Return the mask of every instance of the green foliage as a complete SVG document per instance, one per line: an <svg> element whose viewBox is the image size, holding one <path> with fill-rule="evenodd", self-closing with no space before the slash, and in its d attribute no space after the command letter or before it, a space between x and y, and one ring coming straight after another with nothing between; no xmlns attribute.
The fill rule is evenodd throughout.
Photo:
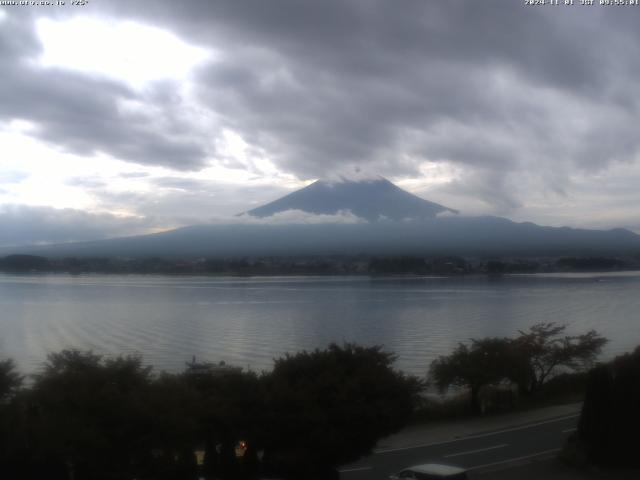
<svg viewBox="0 0 640 480"><path fill-rule="evenodd" d="M20 395L19 390L23 382L23 377L16 372L14 361L10 360L0 361L0 476L4 477L3 467L15 462L17 458L15 454L18 447L24 440L24 436L20 431L22 425L20 421L21 414L20 410L16 407L16 397Z"/></svg>
<svg viewBox="0 0 640 480"><path fill-rule="evenodd" d="M44 271L49 268L49 260L45 257L21 254L15 254L0 258L0 269L3 270L17 272Z"/></svg>
<svg viewBox="0 0 640 480"><path fill-rule="evenodd" d="M378 347L361 347L351 344L340 346L333 344L326 349L299 353L276 360L273 372L265 378L269 417L266 430L269 434L267 441L269 455L274 459L295 459L301 465L317 470L322 466L335 466L355 460L371 451L379 439L403 427L409 419L417 403L422 384L418 379L401 374L392 368L394 356Z"/></svg>
<svg viewBox="0 0 640 480"><path fill-rule="evenodd" d="M557 260L556 265L562 269L577 271L575 270L591 271L589 272L604 270L618 270L623 269L628 266L625 261L616 258L596 257L578 258L572 257L570 258L561 258Z"/></svg>
<svg viewBox="0 0 640 480"><path fill-rule="evenodd" d="M430 381L442 391L452 386L469 388L471 395L472 410L479 411L479 392L481 387L506 380L517 383L522 393L529 395L535 394L551 379L561 373L586 371L593 364L607 340L592 330L583 335L571 336L564 335L567 326L551 323L537 323L514 339L498 338L472 339L470 345L460 344L449 356L442 356L432 362L429 372Z"/></svg>
<svg viewBox="0 0 640 480"><path fill-rule="evenodd" d="M196 432L197 443L206 449L208 461L219 466L218 473L234 478L243 472L255 470L257 448L262 444L265 411L266 407L262 383L258 375L250 371L243 371L239 368L222 365L192 364L180 378L196 396L196 401L191 407L197 427ZM249 447L241 467L235 460L235 446L239 440L245 441Z"/></svg>
<svg viewBox="0 0 640 480"><path fill-rule="evenodd" d="M442 392L451 386L468 387L471 393L471 406L474 411L480 411L479 399L478 395L482 386L498 382L510 375L513 364L513 352L510 340L505 338L487 338L479 340L472 339L470 346L459 344L455 351L448 356L441 356L431 363L429 376L432 381Z"/></svg>
<svg viewBox="0 0 640 480"><path fill-rule="evenodd" d="M16 392L21 386L23 382L23 377L16 371L14 362L10 359L6 360L0 362L0 403L6 400Z"/></svg>
<svg viewBox="0 0 640 480"><path fill-rule="evenodd" d="M538 396L532 398L536 405L544 404L575 403L583 400L586 389L588 371L569 372L561 373L552 377L540 388Z"/></svg>
<svg viewBox="0 0 640 480"><path fill-rule="evenodd" d="M1 363L11 393L0 407L0 470L5 478L65 480L185 479L202 475L208 478L240 479L253 478L259 473L258 451L264 451L265 465L277 468L278 473L288 472L310 478L310 471L327 472L370 451L378 439L402 427L413 412L422 385L417 379L403 375L392 368L394 357L377 347L366 348L348 344L276 359L274 371L260 375L230 366L191 363L184 373L155 375L137 356L104 357L90 352L67 350L50 355L41 372L34 376L31 387L16 392L22 378L15 374L12 361ZM239 440L246 441L247 449L242 461L237 459L235 448ZM204 465L196 466L194 449L206 451Z"/></svg>
<svg viewBox="0 0 640 480"><path fill-rule="evenodd" d="M520 331L520 336L513 341L513 346L521 360L518 364L519 368L514 373L512 377L520 386L523 392L530 394L535 393L542 387L547 380L555 375L560 371L581 371L590 368L608 340L603 337L593 330L581 335L573 336L564 335L567 326L551 322L534 324L528 331Z"/></svg>
<svg viewBox="0 0 640 480"><path fill-rule="evenodd" d="M90 352L82 352L75 350L66 350L49 356L43 372L35 377L34 385L28 395L30 410L28 427L33 429L32 450L35 462L50 457L61 459L68 471L78 475L89 475L93 472L125 472L135 470L135 465L148 453L150 439L145 428L148 422L145 401L150 380L150 368L143 366L140 358L133 356L105 359Z"/></svg>
<svg viewBox="0 0 640 480"><path fill-rule="evenodd" d="M371 273L378 274L406 274L410 273L415 274L424 274L429 272L430 270L424 259L412 257L384 257L380 258L374 258L370 260L368 269Z"/></svg>

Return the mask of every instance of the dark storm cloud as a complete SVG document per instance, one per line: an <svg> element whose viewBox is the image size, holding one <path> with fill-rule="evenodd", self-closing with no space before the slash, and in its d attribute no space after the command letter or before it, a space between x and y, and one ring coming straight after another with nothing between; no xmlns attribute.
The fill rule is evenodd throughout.
<svg viewBox="0 0 640 480"><path fill-rule="evenodd" d="M502 171L534 169L552 171L558 163L571 168L599 169L614 161L627 161L637 154L640 140L630 126L638 114L637 101L631 93L638 87L639 58L631 52L638 39L638 9L573 7L543 8L525 7L522 2L453 0L447 2L330 0L322 2L221 0L189 2L189 6L161 3L110 4L111 13L132 15L165 25L198 42L209 44L223 52L222 58L200 75L199 95L202 102L221 116L224 125L240 133L246 141L265 150L280 167L306 178L320 176L347 163L369 164L370 169L388 175L416 174L416 164L427 159ZM460 139L459 130L475 132Z"/></svg>
<svg viewBox="0 0 640 480"><path fill-rule="evenodd" d="M0 91L0 120L22 119L34 122L36 129L31 134L75 154L88 155L101 151L110 154L117 158L141 164L160 165L178 169L197 169L204 165L205 157L204 147L196 142L177 136L174 123L166 132L154 126L153 119L146 116L127 112L120 108L119 101L147 101L144 95L136 93L121 83L60 69L38 67L33 63L42 49L35 33L32 17L13 14L4 21L0 30L0 68L2 72L2 87ZM170 106L163 109L168 120L172 120L173 113Z"/></svg>
<svg viewBox="0 0 640 480"><path fill-rule="evenodd" d="M114 237L148 232L156 223L152 218L123 217L107 214L93 214L73 209L57 209L49 207L36 207L21 205L2 205L0 209L0 223L3 227L0 231L0 246L6 246L92 240L110 237Z"/></svg>

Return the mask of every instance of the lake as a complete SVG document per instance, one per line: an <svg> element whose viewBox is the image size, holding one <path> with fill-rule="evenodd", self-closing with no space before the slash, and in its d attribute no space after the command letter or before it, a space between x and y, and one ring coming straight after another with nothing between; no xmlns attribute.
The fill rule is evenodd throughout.
<svg viewBox="0 0 640 480"><path fill-rule="evenodd" d="M423 376L433 358L450 352L460 341L487 336L511 336L537 322L552 321L567 324L569 333L581 333L593 328L611 340L602 357L606 359L640 345L640 272L617 273L512 275L495 278L480 276L439 278L375 277L272 277L230 278L189 276L0 274L0 358L12 357L23 371L32 371L41 365L48 353L67 348L91 349L102 354L139 353L159 370L179 371L194 354L199 360L222 361L258 370L271 368L273 358L304 349L322 348L331 342L355 342L365 345L381 345L397 354L397 368Z"/></svg>

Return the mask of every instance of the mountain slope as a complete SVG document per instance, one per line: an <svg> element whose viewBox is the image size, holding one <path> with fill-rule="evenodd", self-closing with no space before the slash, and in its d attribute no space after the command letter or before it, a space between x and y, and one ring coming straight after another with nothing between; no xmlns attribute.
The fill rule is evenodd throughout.
<svg viewBox="0 0 640 480"><path fill-rule="evenodd" d="M454 210L419 198L399 188L383 178L372 180L328 182L319 181L271 203L247 212L248 216L266 218L241 218L227 224L191 226L156 234L89 242L21 248L1 248L0 255L27 253L55 257L73 256L172 257L208 257L360 254L371 255L434 255L441 254L509 256L561 256L640 253L640 236L623 229L603 231L539 226L529 222L518 223L499 217L467 217L439 215ZM288 210L299 210L312 214L329 215L348 210L369 222L347 223L284 223L281 218L274 221L268 217Z"/></svg>
<svg viewBox="0 0 640 480"><path fill-rule="evenodd" d="M25 253L55 257L77 256L82 257L98 256L147 257L222 257L356 254L375 255L440 255L449 254L475 256L487 255L500 256L575 256L634 253L640 252L640 236L623 229L603 231L548 227L543 227L530 223L517 223L498 217L452 217L432 219L418 222L381 222L350 224L291 224L287 225L251 224L192 226L156 234L91 242L13 249L1 249L0 254Z"/></svg>
<svg viewBox="0 0 640 480"><path fill-rule="evenodd" d="M334 182L319 180L304 188L265 205L246 212L249 215L262 218L271 216L277 213L289 210L298 210L313 214L335 214L341 211L349 211L355 215L371 222L383 219L399 221L408 219L419 220L434 218L439 214L444 212L457 213L457 211L423 199L412 194L398 187L386 179L381 177L374 180L362 180L358 181L346 180Z"/></svg>

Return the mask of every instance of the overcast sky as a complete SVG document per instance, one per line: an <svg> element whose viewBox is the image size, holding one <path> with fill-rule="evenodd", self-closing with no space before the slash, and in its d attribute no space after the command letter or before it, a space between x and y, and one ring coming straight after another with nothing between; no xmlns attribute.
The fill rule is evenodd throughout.
<svg viewBox="0 0 640 480"><path fill-rule="evenodd" d="M317 179L356 169L385 176L413 193L471 215L490 214L548 225L596 228L625 227L640 233L640 54L640 7L563 5L527 6L523 0L308 0L135 0L89 0L87 6L0 6L0 245L113 237L223 219L276 198Z"/></svg>

